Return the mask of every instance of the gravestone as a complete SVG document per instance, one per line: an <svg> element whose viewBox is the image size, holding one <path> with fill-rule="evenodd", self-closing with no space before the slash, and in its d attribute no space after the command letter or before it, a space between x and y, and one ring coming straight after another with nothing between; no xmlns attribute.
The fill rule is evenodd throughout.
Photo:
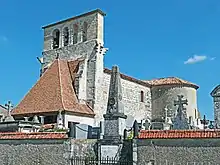
<svg viewBox="0 0 220 165"><path fill-rule="evenodd" d="M85 124L76 124L76 139L87 139L89 132L89 125Z"/></svg>
<svg viewBox="0 0 220 165"><path fill-rule="evenodd" d="M190 126L189 125L187 116L186 111L186 107L185 109L184 105L188 105L188 101L187 99L183 100L184 95L183 97L183 95L178 95L178 100L176 101L174 101L174 106L178 106L177 113L175 117L174 116L173 129L179 129L177 130L189 129Z"/></svg>
<svg viewBox="0 0 220 165"><path fill-rule="evenodd" d="M13 117L12 115L11 117L11 111L13 107L12 103L10 102L12 101L8 101L7 105L6 103L5 106L7 109L8 113L6 117L4 119L5 122L8 122L15 121Z"/></svg>
<svg viewBox="0 0 220 165"><path fill-rule="evenodd" d="M63 129L64 126L63 119L62 111L60 109L57 116L57 128L62 129Z"/></svg>
<svg viewBox="0 0 220 165"><path fill-rule="evenodd" d="M215 123L214 127L218 129L220 128L220 85L218 85L218 87L217 85L211 93L212 98L213 96L214 115Z"/></svg>
<svg viewBox="0 0 220 165"><path fill-rule="evenodd" d="M122 102L122 91L120 74L119 69L117 66L113 66L111 76L109 91L108 101L106 114L104 114L104 139L112 139L112 141L118 141L122 140L123 134L125 127L125 120L127 117L124 113L124 106Z"/></svg>
<svg viewBox="0 0 220 165"><path fill-rule="evenodd" d="M113 66L112 69L111 73L111 77L109 91L108 101L106 114L104 114L104 134L103 139L100 140L101 146L101 157L107 158L105 157L115 158L118 152L119 153L120 153L120 149L122 145L123 139L124 130L126 126L125 125L125 120L127 117L124 113L124 106L122 102L122 91L120 74L119 69L117 66Z"/></svg>

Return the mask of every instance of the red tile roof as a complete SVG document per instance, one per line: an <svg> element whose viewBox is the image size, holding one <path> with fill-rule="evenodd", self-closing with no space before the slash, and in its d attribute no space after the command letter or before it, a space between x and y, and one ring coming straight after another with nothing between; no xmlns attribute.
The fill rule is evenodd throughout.
<svg viewBox="0 0 220 165"><path fill-rule="evenodd" d="M168 139L185 138L220 138L220 130L185 130L141 130L138 137L140 139Z"/></svg>
<svg viewBox="0 0 220 165"><path fill-rule="evenodd" d="M169 85L187 85L193 87L197 89L200 87L198 86L197 85L192 83L185 80L179 79L181 78L173 77L168 77L166 78L161 78L150 80L146 80L144 81L152 85L153 86Z"/></svg>
<svg viewBox="0 0 220 165"><path fill-rule="evenodd" d="M0 140L10 140L8 139L12 140L25 139L67 139L68 137L66 133L62 133L48 132L39 132L29 133L13 132L7 132L5 133L0 133Z"/></svg>
<svg viewBox="0 0 220 165"><path fill-rule="evenodd" d="M196 89L197 89L200 87L198 86L197 85L182 79L176 77L172 77L162 78L150 80L140 80L126 75L121 73L121 78L127 80L144 86L151 87L165 85L183 85L192 87ZM111 70L107 68L104 68L104 73L111 74Z"/></svg>
<svg viewBox="0 0 220 165"><path fill-rule="evenodd" d="M94 117L94 112L88 105L79 103L75 93L73 85L72 85L78 70L79 60L73 61L59 60L55 60L51 66L47 69L34 86L28 93L24 98L18 105L18 106L13 109L12 115L37 114L41 113L54 112L61 110L72 112L76 114L84 114Z"/></svg>

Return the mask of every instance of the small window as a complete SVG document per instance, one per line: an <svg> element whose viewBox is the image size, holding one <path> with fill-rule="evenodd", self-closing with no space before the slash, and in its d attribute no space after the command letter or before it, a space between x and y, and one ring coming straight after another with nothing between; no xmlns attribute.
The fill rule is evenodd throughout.
<svg viewBox="0 0 220 165"><path fill-rule="evenodd" d="M63 37L64 41L62 42L64 42L64 46L67 46L69 43L69 31L68 27L65 27L63 31Z"/></svg>
<svg viewBox="0 0 220 165"><path fill-rule="evenodd" d="M141 91L141 102L144 102L144 93L145 92Z"/></svg>
<svg viewBox="0 0 220 165"><path fill-rule="evenodd" d="M53 49L59 48L59 43L60 35L60 31L57 29L53 31Z"/></svg>
<svg viewBox="0 0 220 165"><path fill-rule="evenodd" d="M73 44L76 44L78 41L78 25L74 24L74 28L73 37Z"/></svg>
<svg viewBox="0 0 220 165"><path fill-rule="evenodd" d="M87 22L84 22L83 27L83 42L87 41L87 30L88 26Z"/></svg>

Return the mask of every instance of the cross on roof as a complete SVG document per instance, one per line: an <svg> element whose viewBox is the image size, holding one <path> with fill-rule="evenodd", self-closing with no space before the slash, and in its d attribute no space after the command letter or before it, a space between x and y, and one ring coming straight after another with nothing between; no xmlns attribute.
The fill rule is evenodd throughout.
<svg viewBox="0 0 220 165"><path fill-rule="evenodd" d="M13 107L12 103L10 102L12 101L7 101L9 102L5 104L6 109L8 110L8 114L10 114L10 112Z"/></svg>

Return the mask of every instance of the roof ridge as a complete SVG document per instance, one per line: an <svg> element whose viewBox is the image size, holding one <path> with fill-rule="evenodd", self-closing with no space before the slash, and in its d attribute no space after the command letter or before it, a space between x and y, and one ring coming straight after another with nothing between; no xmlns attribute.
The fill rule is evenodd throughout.
<svg viewBox="0 0 220 165"><path fill-rule="evenodd" d="M59 81L60 85L59 83L60 89L61 102L63 109L64 111L65 109L65 108L63 100L63 90L61 76L61 70L60 61L61 60L57 59L58 65L58 69Z"/></svg>

